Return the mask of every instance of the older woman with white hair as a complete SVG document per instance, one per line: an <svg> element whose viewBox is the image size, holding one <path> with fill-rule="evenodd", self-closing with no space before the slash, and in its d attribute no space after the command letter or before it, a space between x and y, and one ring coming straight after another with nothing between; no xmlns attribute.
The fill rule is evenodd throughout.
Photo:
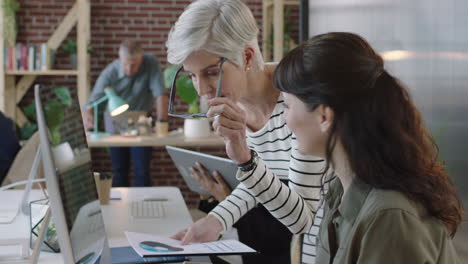
<svg viewBox="0 0 468 264"><path fill-rule="evenodd" d="M273 255L286 251L289 252L289 246L278 249L278 245L285 242L280 230L283 226L275 225L275 217L294 234L305 234L302 243L302 263L315 263L315 238L320 220L320 212L317 214L320 198L321 176L324 166L323 159L302 155L295 149L296 139L285 123L283 99L279 91L273 87L272 78L276 64L264 64L257 38L259 31L252 13L245 4L238 0L204 0L195 1L186 8L171 30L167 43L168 53L168 61L173 64L180 64L190 75L198 94L207 98L209 107L208 116L215 116L213 126L216 133L224 138L228 156L239 165L239 172L259 175L259 179L269 171L275 175L272 181L267 183L258 180L257 184L265 185L264 192L271 198L260 206L256 198L248 191L255 186L246 186L242 183L205 217L173 236L181 240L183 244L216 240L221 232L229 228L250 211L262 211L254 216L246 218L247 222L238 228L241 242L245 233L261 242L251 246L271 257L256 261L255 263L286 263ZM202 166L198 166L193 172L199 178L209 178ZM217 81L222 73L222 82Z"/></svg>

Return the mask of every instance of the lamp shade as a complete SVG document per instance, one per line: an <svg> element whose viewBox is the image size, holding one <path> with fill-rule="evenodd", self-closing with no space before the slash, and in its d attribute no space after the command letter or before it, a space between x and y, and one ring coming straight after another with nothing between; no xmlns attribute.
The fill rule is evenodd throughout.
<svg viewBox="0 0 468 264"><path fill-rule="evenodd" d="M129 106L122 98L118 96L112 88L106 88L105 91L106 95L108 99L108 109L111 115L112 116L116 116L126 111L129 107Z"/></svg>

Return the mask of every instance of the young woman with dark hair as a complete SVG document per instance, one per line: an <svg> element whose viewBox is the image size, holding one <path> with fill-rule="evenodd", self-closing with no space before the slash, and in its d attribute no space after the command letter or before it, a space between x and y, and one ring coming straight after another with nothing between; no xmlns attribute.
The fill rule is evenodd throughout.
<svg viewBox="0 0 468 264"><path fill-rule="evenodd" d="M422 118L410 97L408 90L394 77L385 70L382 58L359 36L349 33L328 33L314 37L293 50L283 59L275 70L274 83L283 93L285 101L285 118L288 126L297 137L299 153L323 157L327 162L327 169L333 167L338 177L331 181L324 202L325 211L318 238L316 263L445 263L457 263L457 257L451 240L460 224L463 212L453 184L438 156L437 147L429 132L424 126ZM260 202L268 201L267 195L259 193L272 177L267 174L260 180L250 173L244 173L237 176Z"/></svg>

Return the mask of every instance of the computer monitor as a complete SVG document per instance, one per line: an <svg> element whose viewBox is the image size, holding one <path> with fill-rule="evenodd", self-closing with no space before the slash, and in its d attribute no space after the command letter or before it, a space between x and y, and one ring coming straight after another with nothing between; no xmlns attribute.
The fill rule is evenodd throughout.
<svg viewBox="0 0 468 264"><path fill-rule="evenodd" d="M77 166L70 166L64 171L57 168L50 142L50 134L48 130L44 113L44 107L47 101L46 94L41 93L39 86L35 86L35 100L40 141L41 155L50 203L53 221L56 226L59 244L65 263L81 263L85 264L104 263L111 263L111 258L98 196L91 166L91 161L89 157ZM62 134L62 142L67 140L73 149L84 150L88 149L77 97L73 96L72 105L65 110L68 116L74 115L73 121L65 120L72 123L62 125L62 131L71 131Z"/></svg>
<svg viewBox="0 0 468 264"><path fill-rule="evenodd" d="M41 92L39 86L36 86L34 91L40 140L41 157L48 191L53 222L56 226L59 245L64 259L64 263L94 264L151 263L184 261L184 256L168 257L155 257L141 258L130 246L124 247L118 247L110 249L106 235L103 218L91 166L91 162L77 96L72 96L72 105L65 110L65 119L62 124L61 135L61 142L68 142L71 149L76 150L72 161L61 155L56 155L56 148L52 149L50 136L44 110L50 110L46 104L49 100L48 95ZM145 221L136 217L136 221L141 224Z"/></svg>

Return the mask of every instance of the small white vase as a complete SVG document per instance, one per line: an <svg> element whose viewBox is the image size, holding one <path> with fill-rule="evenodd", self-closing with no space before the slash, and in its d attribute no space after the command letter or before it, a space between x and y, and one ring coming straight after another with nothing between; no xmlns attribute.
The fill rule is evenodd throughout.
<svg viewBox="0 0 468 264"><path fill-rule="evenodd" d="M74 154L72 149L69 143L65 142L52 148L52 152L53 154L55 165L57 168L61 168L69 166L71 164L73 164L74 160Z"/></svg>
<svg viewBox="0 0 468 264"><path fill-rule="evenodd" d="M184 124L184 136L187 138L195 138L206 137L210 136L211 131L210 126L209 120L206 118L203 118L199 119L185 119Z"/></svg>

